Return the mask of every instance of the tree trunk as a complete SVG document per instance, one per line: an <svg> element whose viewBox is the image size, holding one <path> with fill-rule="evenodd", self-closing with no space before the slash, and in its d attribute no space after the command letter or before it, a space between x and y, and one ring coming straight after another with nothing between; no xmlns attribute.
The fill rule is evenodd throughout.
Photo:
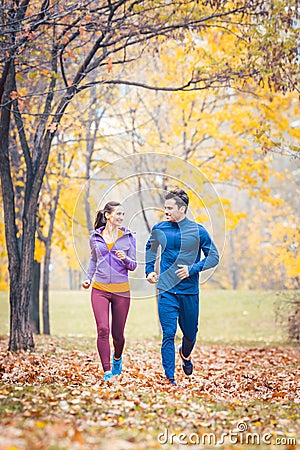
<svg viewBox="0 0 300 450"><path fill-rule="evenodd" d="M34 347L33 337L30 322L29 308L25 301L26 295L26 289L22 289L21 278L21 271L20 264L17 271L17 265L13 263L14 259L16 256L14 253L9 255L10 290L9 300L10 298L10 327L9 350L13 351L33 349Z"/></svg>
<svg viewBox="0 0 300 450"><path fill-rule="evenodd" d="M36 210L33 202L27 202L23 215L23 225L21 241L18 237L18 231L16 226L15 205L15 197L10 168L9 145L10 125L11 103L11 93L15 84L15 72L12 63L6 81L2 100L6 107L1 109L0 132L0 169L2 193L4 212L6 242L9 262L10 290L10 330L9 351L25 350L34 348L33 336L30 324L30 318L29 307L31 294L33 254L34 249L35 223Z"/></svg>
<svg viewBox="0 0 300 450"><path fill-rule="evenodd" d="M10 306L11 310L10 319L10 330L9 351L29 350L34 348L34 343L30 320L30 307L29 309L31 295L32 281L34 245L35 239L35 221L36 211L34 208L34 202L31 202L28 211L28 216L23 219L24 235L22 239L21 260L19 276L14 277L10 268Z"/></svg>
<svg viewBox="0 0 300 450"><path fill-rule="evenodd" d="M40 314L39 310L40 304L40 298L39 294L40 288L40 277L41 265L38 261L34 260L33 271L33 277L32 275L33 281L31 295L30 311L31 325L33 333L40 334Z"/></svg>
<svg viewBox="0 0 300 450"><path fill-rule="evenodd" d="M26 308L26 305L24 301L24 294L19 287L20 284L10 285L10 305L11 309L10 320L10 330L9 351L30 350L34 348L33 334L31 329L29 313L29 308Z"/></svg>
<svg viewBox="0 0 300 450"><path fill-rule="evenodd" d="M33 195L28 203L24 208L23 223L23 232L21 250L21 259L19 276L16 282L15 279L10 287L10 300L11 312L9 350L13 351L33 349L34 345L33 337L30 320L30 304L32 284L32 279L34 255L36 221L37 199ZM12 280L12 274L10 271L10 276Z"/></svg>
<svg viewBox="0 0 300 450"><path fill-rule="evenodd" d="M48 235L47 237L41 237L45 245L45 256L44 260L43 281L43 333L49 335L50 335L50 329L49 306L49 294L50 278L50 274L49 269L51 261L51 252L52 238L54 229L54 225L58 203L61 189L61 182L62 181L58 180L57 185L53 206L50 206L49 214L50 220Z"/></svg>
<svg viewBox="0 0 300 450"><path fill-rule="evenodd" d="M44 262L43 281L43 333L49 335L50 335L50 329L49 306L49 275L50 277L49 269L51 257L51 242L48 238L46 245L46 249Z"/></svg>

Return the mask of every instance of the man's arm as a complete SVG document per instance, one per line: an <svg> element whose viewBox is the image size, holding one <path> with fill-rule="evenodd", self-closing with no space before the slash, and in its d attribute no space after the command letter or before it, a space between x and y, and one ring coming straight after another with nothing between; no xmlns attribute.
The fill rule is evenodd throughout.
<svg viewBox="0 0 300 450"><path fill-rule="evenodd" d="M188 265L189 276L191 276L198 272L206 270L216 266L219 261L219 254L217 249L214 243L209 234L205 228L201 226L200 237L200 251L202 250L204 254L204 258L198 262L189 266Z"/></svg>
<svg viewBox="0 0 300 450"><path fill-rule="evenodd" d="M157 239L157 232L155 226L154 226L152 230L149 238L146 244L146 259L145 272L147 280L152 283L156 283L158 279L158 277L154 269L155 264L157 255L157 251L159 246L159 243Z"/></svg>

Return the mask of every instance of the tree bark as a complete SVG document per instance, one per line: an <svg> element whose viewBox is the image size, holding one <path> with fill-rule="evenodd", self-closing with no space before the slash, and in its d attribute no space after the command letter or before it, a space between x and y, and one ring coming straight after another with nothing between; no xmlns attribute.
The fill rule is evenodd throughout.
<svg viewBox="0 0 300 450"><path fill-rule="evenodd" d="M34 343L30 320L30 307L29 309L31 294L34 245L35 224L34 226L35 217L34 204L29 210L33 216L32 218L26 222L24 230L26 234L22 240L21 263L18 277L13 277L10 271L10 278L11 282L10 287L10 305L11 309L10 328L9 351L27 350L34 349Z"/></svg>
<svg viewBox="0 0 300 450"><path fill-rule="evenodd" d="M22 239L18 238L15 213L15 197L10 168L9 147L11 107L12 103L11 97L11 93L15 84L15 73L13 64L12 63L4 87L4 91L2 99L6 107L1 109L0 134L0 171L3 202L5 223L5 230L9 264L10 286L10 329L9 350L12 351L32 349L34 347L32 331L31 332L29 307L31 292L31 281L34 243L35 221L35 211L31 202L31 206L23 215L23 234ZM29 258L32 258L31 264L26 266ZM33 239L33 243L29 241ZM33 225L32 229L29 228Z"/></svg>
<svg viewBox="0 0 300 450"><path fill-rule="evenodd" d="M40 287L40 272L41 266L40 262L34 260L33 271L33 281L31 294L30 311L31 325L33 333L40 334L40 316L39 312L40 306L40 297L39 293Z"/></svg>
<svg viewBox="0 0 300 450"><path fill-rule="evenodd" d="M54 225L58 203L61 190L61 180L59 179L57 183L56 191L53 203L50 207L49 214L50 220L48 234L46 237L40 234L45 246L44 271L43 269L43 333L49 335L50 335L50 325L49 302L50 273L49 269L51 261L51 252L52 238L54 230ZM50 184L49 187L50 190Z"/></svg>
<svg viewBox="0 0 300 450"><path fill-rule="evenodd" d="M34 346L33 336L30 321L29 309L23 300L24 296L24 292L20 290L18 282L17 284L10 284L10 306L11 310L10 321L10 329L9 350L13 352L13 351L24 350L32 350Z"/></svg>
<svg viewBox="0 0 300 450"><path fill-rule="evenodd" d="M49 269L51 258L51 238L48 237L46 245L46 249L44 262L43 281L43 334L51 335L50 334L50 326L49 303Z"/></svg>

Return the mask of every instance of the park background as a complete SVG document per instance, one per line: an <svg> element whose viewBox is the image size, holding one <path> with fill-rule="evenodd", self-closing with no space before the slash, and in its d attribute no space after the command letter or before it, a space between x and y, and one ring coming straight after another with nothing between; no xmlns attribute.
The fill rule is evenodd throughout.
<svg viewBox="0 0 300 450"><path fill-rule="evenodd" d="M197 433L198 438L210 432L217 436L238 429L239 446L250 448L237 424L243 422L250 433L269 434L287 448L295 448L299 430L299 277L299 146L300 130L299 93L298 2L245 2L214 1L192 2L115 2L69 1L30 2L2 6L1 113L0 285L1 385L1 449L119 448L123 449L162 448L156 437L166 428L178 436L169 448L181 448L178 433ZM185 188L191 196L190 215L209 229L221 253L218 269L202 276L200 325L195 360L195 373L190 380L182 375L179 360L177 369L178 389L172 390L165 385L160 362L160 331L157 317L155 290L144 281L143 248L152 225L163 217L163 193L174 186ZM133 299L127 326L127 359L122 376L110 385L104 385L95 346L96 331L89 300L90 293L79 288L89 259L88 237L96 210L111 198L126 205L125 223L138 233L138 269L131 277ZM31 328L27 328L26 309L30 298ZM234 446L228 435L224 448ZM21 332L20 315L26 332Z"/></svg>

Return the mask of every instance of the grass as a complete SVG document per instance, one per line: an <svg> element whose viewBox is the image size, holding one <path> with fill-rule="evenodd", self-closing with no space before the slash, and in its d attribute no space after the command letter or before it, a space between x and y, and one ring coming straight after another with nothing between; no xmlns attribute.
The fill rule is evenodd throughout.
<svg viewBox="0 0 300 450"><path fill-rule="evenodd" d="M274 308L274 303L276 299L276 291L242 291L202 290L201 295L201 308L198 339L202 342L209 343L236 344L236 343L253 345L284 344L285 338L281 329L276 323ZM96 332L93 314L91 307L89 291L50 291L50 320L51 334L56 336L79 335L94 337ZM155 297L144 297L140 295L133 298L126 327L126 338L135 340L140 338L149 339L158 338L160 331L156 307ZM0 292L0 334L8 334L9 326L9 319L8 296L6 292Z"/></svg>

